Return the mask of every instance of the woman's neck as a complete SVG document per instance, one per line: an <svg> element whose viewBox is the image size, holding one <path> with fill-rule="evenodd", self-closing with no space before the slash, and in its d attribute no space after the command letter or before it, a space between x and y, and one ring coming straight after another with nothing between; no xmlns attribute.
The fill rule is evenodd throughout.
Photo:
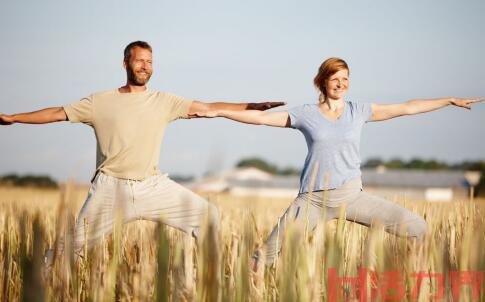
<svg viewBox="0 0 485 302"><path fill-rule="evenodd" d="M344 102L343 98L337 99L333 99L326 97L325 97L323 102L320 104L324 109L333 111L337 111L343 108Z"/></svg>

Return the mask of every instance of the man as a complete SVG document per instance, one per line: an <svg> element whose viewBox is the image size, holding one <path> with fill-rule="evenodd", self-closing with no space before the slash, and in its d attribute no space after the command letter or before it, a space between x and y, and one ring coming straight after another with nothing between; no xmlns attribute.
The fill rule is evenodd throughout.
<svg viewBox="0 0 485 302"><path fill-rule="evenodd" d="M74 233L73 248L77 255L82 255L82 248L85 242L90 246L104 235L111 233L117 214L123 223L139 219L159 221L197 237L198 231L205 217L217 228L219 221L217 208L196 194L169 179L166 175L160 173L158 166L161 141L168 123L179 118L188 118L196 112L219 109L242 110L251 109L264 110L283 105L283 102L249 103L205 103L187 99L167 93L149 90L146 85L152 74L152 48L148 43L141 41L131 42L125 49L123 63L127 76L126 85L114 90L95 93L75 103L61 107L49 108L33 112L10 115L0 114L0 124L5 125L16 123L41 124L68 120L74 123L79 122L87 124L94 129L97 140L97 158L96 169L86 201L79 213Z"/></svg>

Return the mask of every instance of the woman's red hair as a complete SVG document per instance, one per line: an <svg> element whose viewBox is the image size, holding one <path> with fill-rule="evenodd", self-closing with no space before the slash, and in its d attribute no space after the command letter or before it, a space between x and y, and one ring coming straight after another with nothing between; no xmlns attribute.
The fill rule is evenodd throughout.
<svg viewBox="0 0 485 302"><path fill-rule="evenodd" d="M314 84L321 93L321 97L325 98L326 94L325 81L338 71L342 70L346 70L350 72L347 63L342 59L336 57L332 57L324 61L319 68L318 72L314 79Z"/></svg>

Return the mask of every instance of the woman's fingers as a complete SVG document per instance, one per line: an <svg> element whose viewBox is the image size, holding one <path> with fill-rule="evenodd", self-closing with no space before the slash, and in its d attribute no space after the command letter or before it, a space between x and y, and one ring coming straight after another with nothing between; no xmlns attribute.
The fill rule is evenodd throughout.
<svg viewBox="0 0 485 302"><path fill-rule="evenodd" d="M456 106L462 107L467 109L471 109L471 104L485 101L485 98L472 98L468 99L462 98L454 98L452 104Z"/></svg>

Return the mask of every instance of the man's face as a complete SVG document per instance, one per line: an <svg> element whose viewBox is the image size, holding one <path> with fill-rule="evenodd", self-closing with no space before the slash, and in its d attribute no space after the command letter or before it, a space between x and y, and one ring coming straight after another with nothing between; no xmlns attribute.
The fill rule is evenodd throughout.
<svg viewBox="0 0 485 302"><path fill-rule="evenodd" d="M131 48L131 55L129 61L124 63L127 73L128 80L132 85L143 86L148 82L153 72L152 67L152 54L150 50L138 47Z"/></svg>

